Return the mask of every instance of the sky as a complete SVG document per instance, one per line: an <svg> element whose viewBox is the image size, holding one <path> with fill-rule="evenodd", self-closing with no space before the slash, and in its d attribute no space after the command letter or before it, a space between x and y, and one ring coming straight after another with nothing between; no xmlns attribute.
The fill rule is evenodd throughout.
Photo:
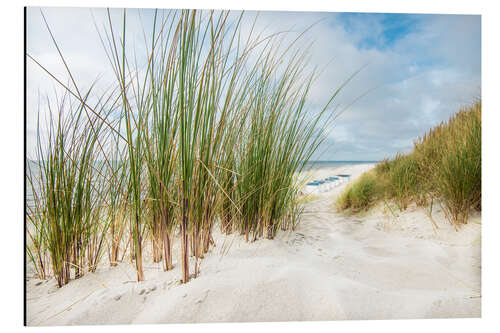
<svg viewBox="0 0 500 333"><path fill-rule="evenodd" d="M309 47L310 65L325 69L310 91L309 104L312 111L321 108L335 90L354 73L359 71L343 89L334 102L337 112L342 112L332 126L327 129L327 138L312 159L319 160L378 160L411 150L415 139L442 121L447 119L461 107L481 96L481 17L477 15L447 15L310 12L277 12L259 11L254 31L269 34L290 29L291 38L308 29L296 47ZM99 75L99 89L105 89L107 82L113 75L97 33L93 17L99 28L105 21L104 9L68 8L42 8L51 30L78 84L86 88ZM38 8L29 8L27 14L27 52L64 82L69 80ZM27 59L27 138L28 158L34 151L36 139L36 116L40 99L54 95L59 88L35 63ZM130 23L128 27L131 42L140 51L143 44L141 21L147 32L151 25L152 10L128 9L127 14ZM249 32L257 12L245 12L242 30ZM119 23L121 12L115 9L111 17ZM233 12L231 17L237 17L240 12Z"/></svg>

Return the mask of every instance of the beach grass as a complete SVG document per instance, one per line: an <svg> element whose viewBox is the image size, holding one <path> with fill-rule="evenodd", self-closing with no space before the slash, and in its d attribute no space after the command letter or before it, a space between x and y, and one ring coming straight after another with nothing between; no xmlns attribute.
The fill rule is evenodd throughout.
<svg viewBox="0 0 500 333"><path fill-rule="evenodd" d="M28 231L35 251L29 251L29 256L35 265L38 275L42 278L46 277L49 265L60 287L68 282L73 269L75 279L83 275L85 266L92 272L104 253L103 244L109 223L101 219L101 209L104 203L101 191L101 183L95 181L96 175L102 173L102 164L96 163L98 137L105 137L104 128L92 118L84 122L82 120L84 109L83 105L70 99L69 94L65 94L52 111L50 100L47 105L49 109L49 116L46 120L48 136L44 137L39 126L37 132L37 162L28 173L27 179L34 197L33 205L28 208L28 221L33 232ZM50 253L50 263L45 254ZM91 88L84 97L90 96Z"/></svg>
<svg viewBox="0 0 500 333"><path fill-rule="evenodd" d="M383 190L380 186L374 172L366 172L356 182L348 186L344 192L337 198L336 203L339 210L348 210L353 213L357 213L362 211L366 211L373 206L376 201L383 195Z"/></svg>
<svg viewBox="0 0 500 333"><path fill-rule="evenodd" d="M264 237L273 239L279 230L295 229L302 211L299 194L302 183L298 176L325 136L325 130L336 118L331 104L345 84L332 92L331 98L314 113L307 102L311 86L319 76L319 71L308 66L308 50L294 47L303 34L286 43L284 31L265 36L252 33L243 41L241 29L242 14L229 24L229 12L185 10L155 11L149 38L145 43L146 55L141 59L129 43L126 9L121 13L120 21L113 20L108 9L106 23L98 35L115 75L113 87L102 96L89 89L84 96L76 81L66 85L35 59L27 55L65 90L76 110L63 113L63 105L52 113L57 117L50 121L48 147L41 138L36 143L39 153L36 159L42 167L29 175L29 181L43 186L32 186L36 204L28 210L30 245L27 252L40 278L56 277L60 287L70 281L70 268L75 271L74 278L96 270L107 250L110 266L116 266L126 254L135 265L137 282L145 280L144 265L146 243L151 242L151 259L167 270L174 268L173 243L179 241L181 255L177 262L181 269L181 280L184 284L199 274L199 263L214 243L212 232L217 225L224 234L239 233L248 241ZM53 40L69 76L73 77L53 35ZM194 272L190 272L190 260L194 260Z"/></svg>
<svg viewBox="0 0 500 333"><path fill-rule="evenodd" d="M456 226L466 223L471 209L481 210L481 100L461 109L447 121L443 122L415 141L413 151L406 155L398 154L391 160L386 159L376 165L374 171L365 174L341 195L337 203L340 210L352 209L356 211L361 207L368 208L377 200L393 200L401 210L406 209L409 204L413 202L419 205L438 203L442 206L448 220Z"/></svg>

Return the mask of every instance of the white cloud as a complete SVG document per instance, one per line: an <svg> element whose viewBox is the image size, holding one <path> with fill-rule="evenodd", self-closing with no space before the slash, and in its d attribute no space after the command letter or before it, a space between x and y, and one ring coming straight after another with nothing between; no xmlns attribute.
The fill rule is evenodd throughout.
<svg viewBox="0 0 500 333"><path fill-rule="evenodd" d="M336 102L343 108L361 96L338 120L316 158L326 160L376 160L392 155L397 151L410 149L414 139L455 112L459 106L469 102L480 94L481 80L481 59L480 16L438 15L418 15L413 28L403 37L390 44L384 34L384 25L380 16L357 14L346 19L335 13L260 12L255 31L267 34L291 29L295 32L289 39L316 22L297 45L304 46L314 43L310 50L311 66L316 65L320 68L331 62L311 91L310 99L312 106L317 108L328 100L330 94L358 69L367 65L342 92ZM96 33L90 9L66 9L52 8L43 10L78 83L87 87L98 74L102 75L99 88L103 89L114 77ZM36 7L28 9L28 52L62 78L67 76ZM34 127L34 113L38 92L48 93L54 85L40 69L28 61L28 148L33 141L30 134ZM127 32L130 39L128 43L134 41L140 52L145 52L139 14L146 23L153 11L128 10L129 24ZM250 32L255 12L246 12L242 29L243 36ZM98 24L106 23L106 12L102 9L93 11ZM119 28L121 11L114 9L112 13L112 20ZM373 42L372 47L359 47L366 38ZM146 35L150 28L145 23ZM233 12L233 18L240 13Z"/></svg>

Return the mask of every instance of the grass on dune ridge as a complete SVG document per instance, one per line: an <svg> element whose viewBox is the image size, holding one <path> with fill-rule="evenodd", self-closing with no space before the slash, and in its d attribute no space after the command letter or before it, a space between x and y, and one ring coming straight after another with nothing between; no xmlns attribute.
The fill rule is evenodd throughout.
<svg viewBox="0 0 500 333"><path fill-rule="evenodd" d="M182 283L199 274L199 262L214 244L213 231L216 226L225 234L240 233L248 241L264 237L272 239L279 230L293 229L300 215L298 174L324 138L325 129L336 118L331 103L342 87L334 91L322 109L312 114L307 102L310 88L318 77L319 70L307 70L308 50L297 50L294 45L302 36L285 43L284 33L263 36L250 33L249 37L242 38L241 17L230 23L228 12L184 10L154 11L151 36L146 41L146 56L141 60L129 43L126 10L122 11L121 22L112 21L109 10L104 31L99 30L99 37L115 75L113 88L99 96L90 91L83 97L53 35L53 42L71 80L66 86L32 56L26 56L49 74L66 92L68 98L50 113L62 120L49 122L48 147L40 135L37 143L39 167L29 171L28 182L36 201L27 211L30 244L26 250L40 278L56 277L59 287L95 269L107 251L110 267L122 261L126 254L135 265L138 281L146 280L143 265L146 244L151 244L153 262L162 262L164 271L180 265ZM181 256L174 262L172 251L174 242L180 242ZM76 105L75 111L67 112L69 105ZM39 119L38 123L41 130L44 123Z"/></svg>
<svg viewBox="0 0 500 333"><path fill-rule="evenodd" d="M393 200L402 211L412 202L421 205L440 203L448 220L455 225L466 224L471 208L481 210L481 100L461 109L447 121L443 122L415 141L413 151L408 155L397 154L394 159L382 161L372 170L362 175L360 179L347 188L337 200L336 204L339 210L348 210L355 212L368 209L378 202L384 200Z"/></svg>

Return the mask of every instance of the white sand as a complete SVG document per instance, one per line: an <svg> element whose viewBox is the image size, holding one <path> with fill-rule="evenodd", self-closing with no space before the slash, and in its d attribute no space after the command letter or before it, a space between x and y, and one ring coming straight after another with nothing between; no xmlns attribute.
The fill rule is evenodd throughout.
<svg viewBox="0 0 500 333"><path fill-rule="evenodd" d="M471 317L479 317L481 313L481 215L473 216L470 222L458 232L445 220L442 211L433 212L433 218L439 227L436 231L423 209L412 206L404 212L395 211L395 218L383 204L365 216L348 217L335 212L332 203L346 185L342 185L332 190L315 196L316 200L308 203L300 226L293 232L280 232L274 240L263 239L248 244L239 236L224 236L216 234L216 245L202 262L199 277L184 285L179 283L180 269L178 264L173 271L163 272L160 265L146 262L145 274L147 282L135 283L134 266L127 262L113 268L103 267L95 274L88 274L58 290L54 279L44 282L29 278L27 292L27 311L28 325L55 325L108 324L272 321ZM321 170L316 173L315 178L331 176L337 173L349 173L355 178L373 165L358 165L334 170Z"/></svg>

